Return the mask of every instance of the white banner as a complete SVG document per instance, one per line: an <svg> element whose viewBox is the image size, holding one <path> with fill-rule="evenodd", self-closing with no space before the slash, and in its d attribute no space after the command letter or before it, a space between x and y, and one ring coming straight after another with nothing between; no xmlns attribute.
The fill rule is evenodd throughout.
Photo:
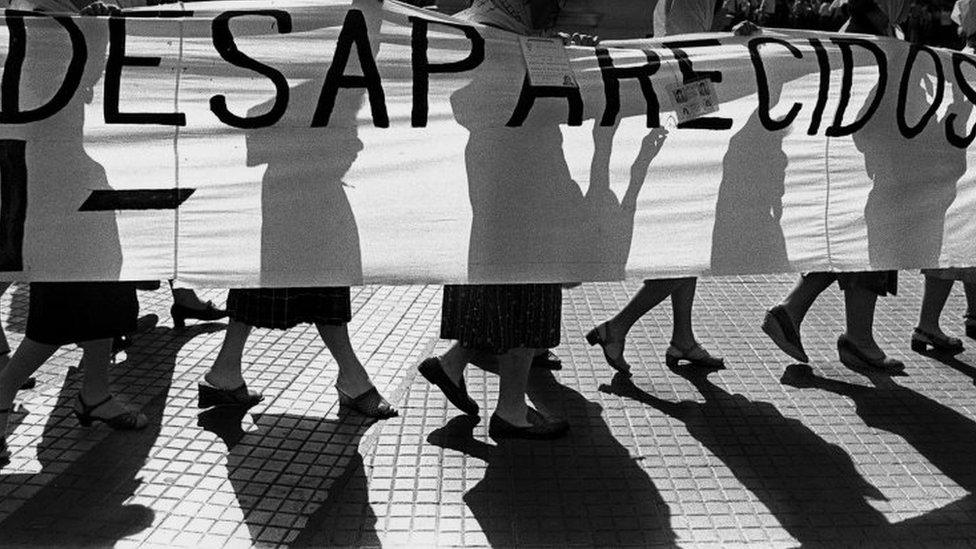
<svg viewBox="0 0 976 549"><path fill-rule="evenodd" d="M866 36L768 31L748 39L715 34L565 48L566 56L498 29L470 24L388 0L179 3L114 18L59 17L6 10L0 36L0 204L0 276L12 280L174 279L201 287L328 285L357 283L595 281L625 277L934 267L976 265L976 162L970 164L976 94L976 57Z"/></svg>

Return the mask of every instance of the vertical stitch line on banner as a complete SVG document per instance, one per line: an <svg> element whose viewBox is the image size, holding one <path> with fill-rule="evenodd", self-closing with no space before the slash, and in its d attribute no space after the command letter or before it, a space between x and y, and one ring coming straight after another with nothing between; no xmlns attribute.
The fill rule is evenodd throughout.
<svg viewBox="0 0 976 549"><path fill-rule="evenodd" d="M185 29L184 17L178 19L179 28L178 53L177 58L174 97L174 112L179 112L179 99L181 78L183 63L183 56ZM179 240L180 208L174 208L174 214L173 279L177 278L179 267ZM173 141L174 165L174 184L178 194L181 185L180 178L180 169L179 148L180 126L175 126ZM179 5L180 10L185 9L184 4L180 0Z"/></svg>
<svg viewBox="0 0 976 549"><path fill-rule="evenodd" d="M833 271L833 263L830 233L829 216L831 189L830 162L830 137L827 137L825 141L824 164L825 168L826 194L824 210L824 231L829 271Z"/></svg>

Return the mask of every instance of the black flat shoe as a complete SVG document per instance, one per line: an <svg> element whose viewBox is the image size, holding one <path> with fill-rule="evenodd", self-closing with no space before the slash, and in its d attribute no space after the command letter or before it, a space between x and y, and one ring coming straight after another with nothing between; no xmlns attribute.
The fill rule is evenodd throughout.
<svg viewBox="0 0 976 549"><path fill-rule="evenodd" d="M479 415L479 406L468 394L463 376L460 380L459 385L455 385L444 371L439 359L434 356L423 361L417 369L425 379L439 388L450 402L461 411L469 415Z"/></svg>
<svg viewBox="0 0 976 549"><path fill-rule="evenodd" d="M607 346L609 342L608 331L605 323L599 325L586 334L586 340L590 346L600 345L606 362L610 366L615 370L624 374L630 375L631 368L622 355L618 356L611 356L607 351Z"/></svg>
<svg viewBox="0 0 976 549"><path fill-rule="evenodd" d="M976 340L976 318L966 316L965 321L965 333L968 338Z"/></svg>
<svg viewBox="0 0 976 549"><path fill-rule="evenodd" d="M698 343L687 349L680 349L673 342L666 351L665 358L666 365L670 368L673 368L682 362L686 362L691 365L697 367L712 370L720 370L725 369L725 363L723 358L713 356Z"/></svg>
<svg viewBox="0 0 976 549"><path fill-rule="evenodd" d="M797 327L783 305L777 305L767 311L761 330L787 355L801 363L808 363L809 359L803 347Z"/></svg>
<svg viewBox="0 0 976 549"><path fill-rule="evenodd" d="M911 338L911 349L916 352L921 353L925 353L930 346L933 351L938 351L951 353L955 354L964 351L964 346L960 339L941 334L932 333L922 330L919 328L915 328Z"/></svg>
<svg viewBox="0 0 976 549"><path fill-rule="evenodd" d="M245 384L231 390L217 388L209 385L198 384L198 407L202 409L216 407L238 407L249 408L254 406L261 402L264 398L261 394L255 391L250 391Z"/></svg>
<svg viewBox="0 0 976 549"><path fill-rule="evenodd" d="M144 428L148 425L148 418L140 412L133 410L128 410L112 417L102 417L92 414L98 409L104 405L112 401L114 397L110 395L95 405L87 405L79 394L77 401L79 407L74 410L74 414L81 425L86 427L90 426L95 422L102 422L114 429L119 430L140 430Z"/></svg>
<svg viewBox="0 0 976 549"><path fill-rule="evenodd" d="M526 416L533 425L526 427L516 426L504 420L496 414L492 414L489 425L489 436L496 440L512 439L535 440L554 440L565 436L569 430L569 424L564 420L549 420L537 412L534 414L530 413Z"/></svg>
<svg viewBox="0 0 976 549"><path fill-rule="evenodd" d="M218 308L209 300L203 309L197 309L174 303L171 307L170 311L174 326L180 329L185 328L185 323L186 319L192 319L204 321L213 321L221 319L228 316L226 310Z"/></svg>
<svg viewBox="0 0 976 549"><path fill-rule="evenodd" d="M532 361L531 367L544 370L557 371L562 370L562 361L553 351L549 350L547 352L535 356Z"/></svg>
<svg viewBox="0 0 976 549"><path fill-rule="evenodd" d="M336 387L339 397L339 401L340 407L347 408L367 417L377 419L386 419L399 416L398 411L384 398L379 393L375 387L354 398L349 396Z"/></svg>
<svg viewBox="0 0 976 549"><path fill-rule="evenodd" d="M888 373L902 373L905 369L905 364L899 360L891 358L885 355L879 358L869 357L851 341L845 335L841 335L838 339L838 350L840 361L845 365L854 370L862 369L872 369Z"/></svg>

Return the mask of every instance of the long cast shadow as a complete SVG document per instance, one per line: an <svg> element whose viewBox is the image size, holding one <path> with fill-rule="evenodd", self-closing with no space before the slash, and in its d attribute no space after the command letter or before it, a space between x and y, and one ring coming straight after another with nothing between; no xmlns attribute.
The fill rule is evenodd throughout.
<svg viewBox="0 0 976 549"><path fill-rule="evenodd" d="M510 441L493 446L472 438L472 431L479 420L465 416L455 418L429 436L429 443L466 454L487 464L482 480L464 495L464 500L493 547L582 544L587 546L656 545L675 545L676 539L670 523L670 510L648 475L616 438L602 416L602 406L585 399L581 394L558 383L550 372L534 371L530 389L532 402L545 402L545 408L568 419L573 427L567 439L553 442Z"/></svg>
<svg viewBox="0 0 976 549"><path fill-rule="evenodd" d="M318 531L320 526L314 519L322 515L314 512L305 527L295 521L312 507L326 504L334 490L345 488L344 492L365 495L365 475L349 477L362 469L362 458L358 451L359 442L373 422L359 416L345 415L336 420L287 414L256 414L252 416L256 429L245 432L241 424L248 411L237 408L217 408L200 413L198 426L217 435L228 446L227 471L252 540L257 544L286 542L292 545L320 545L321 537L330 533ZM363 500L368 517L362 519L362 529L375 536L375 516ZM283 540L276 537L276 529L288 532ZM364 489L346 491L361 485Z"/></svg>
<svg viewBox="0 0 976 549"><path fill-rule="evenodd" d="M165 388L142 408L151 423L143 430L135 432L114 431L87 451L75 457L79 450L72 447L70 430L80 429L71 412L80 384L81 374L76 367L70 369L46 424L37 451L37 458L43 468L38 475L24 476L25 484L53 473L54 477L30 499L0 524L0 539L12 545L49 546L106 546L151 527L155 514L152 509L142 505L125 503L142 484L138 477L160 433L163 414L178 352L182 346L198 335L222 329L221 325L203 324L176 331L159 328L141 337L143 342L154 336L171 338L173 343L163 346L153 346L155 355L163 354L154 368L145 370L154 376L153 384ZM122 362L113 368L116 372L128 365ZM137 342L133 355L141 344Z"/></svg>
<svg viewBox="0 0 976 549"><path fill-rule="evenodd" d="M781 381L785 384L799 388L814 388L849 398L854 402L858 416L869 426L901 437L954 482L971 493L976 492L976 469L973 465L973 457L976 453L976 421L918 392L898 384L890 377L879 372L864 372L872 383L871 387L834 380L817 375L807 365L795 365L788 367Z"/></svg>
<svg viewBox="0 0 976 549"><path fill-rule="evenodd" d="M601 386L601 391L640 402L684 423L689 433L727 466L737 480L766 506L786 531L803 545L830 545L860 543L881 543L886 537L890 523L866 499L884 500L884 495L860 475L849 455L841 448L824 440L798 420L785 417L774 405L727 392L708 380L709 371L688 366L673 369L680 375L690 381L704 398L704 402L685 401L673 402L656 397L635 386L631 380L619 374L614 377L611 384Z"/></svg>

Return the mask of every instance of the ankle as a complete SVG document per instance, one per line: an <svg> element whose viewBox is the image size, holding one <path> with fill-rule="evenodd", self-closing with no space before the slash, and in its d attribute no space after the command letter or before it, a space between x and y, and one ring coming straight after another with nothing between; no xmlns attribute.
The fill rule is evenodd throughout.
<svg viewBox="0 0 976 549"><path fill-rule="evenodd" d="M851 335L849 332L844 334L844 337L855 347L864 353L871 354L879 353L884 355L883 351L880 348L873 336L867 335Z"/></svg>
<svg viewBox="0 0 976 549"><path fill-rule="evenodd" d="M338 391L345 394L350 397L355 397L359 396L373 388L374 386L368 376L344 376L340 375L337 379L335 385Z"/></svg>
<svg viewBox="0 0 976 549"><path fill-rule="evenodd" d="M245 383L240 373L234 375L222 372L211 370L204 375L204 381L215 388L229 390L235 389Z"/></svg>
<svg viewBox="0 0 976 549"><path fill-rule="evenodd" d="M457 385L462 376L467 363L457 360L455 355L451 353L447 353L437 358L440 362L442 369L450 380Z"/></svg>
<svg viewBox="0 0 976 549"><path fill-rule="evenodd" d="M920 332L928 334L939 335L943 334L942 330L939 324L922 323L920 322L915 329Z"/></svg>
<svg viewBox="0 0 976 549"><path fill-rule="evenodd" d="M528 410L525 406L521 411L514 409L511 410L499 408L493 413L501 419L510 424L517 427L530 427L532 423L527 420Z"/></svg>

